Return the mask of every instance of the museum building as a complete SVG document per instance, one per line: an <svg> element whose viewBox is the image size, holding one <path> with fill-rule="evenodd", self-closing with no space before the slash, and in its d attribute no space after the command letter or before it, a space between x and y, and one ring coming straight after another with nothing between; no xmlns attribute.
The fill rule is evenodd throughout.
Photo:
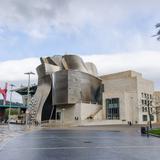
<svg viewBox="0 0 160 160"><path fill-rule="evenodd" d="M28 109L30 120L41 123L45 121L56 122L57 124L76 125L84 125L123 124L131 123L134 124L147 124L149 120L148 109L150 109L151 117L153 123L156 122L156 116L153 100L154 86L152 81L144 79L140 73L131 70L122 72L99 76L95 65L90 62L84 62L78 55L65 55L63 56L57 55L52 57L40 58L42 64L37 67L38 81L38 85L32 88L32 97ZM15 91L21 94L21 87ZM25 93L23 88L23 97L26 97Z"/></svg>

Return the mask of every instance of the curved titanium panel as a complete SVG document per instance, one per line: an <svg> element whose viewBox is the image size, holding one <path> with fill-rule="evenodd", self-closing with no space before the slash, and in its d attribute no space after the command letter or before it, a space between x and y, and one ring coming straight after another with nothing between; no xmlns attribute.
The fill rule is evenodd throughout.
<svg viewBox="0 0 160 160"><path fill-rule="evenodd" d="M62 61L65 68L66 69L78 70L84 72L88 73L84 62L83 61L79 56L75 55L64 55L63 57L63 61Z"/></svg>
<svg viewBox="0 0 160 160"><path fill-rule="evenodd" d="M98 75L97 69L95 65L96 64L94 64L90 62L87 62L85 63L88 73L95 76L96 78Z"/></svg>
<svg viewBox="0 0 160 160"><path fill-rule="evenodd" d="M43 58L41 56L40 60L43 65L45 62L45 64L49 64L58 66L62 68L62 56L58 55L54 55L56 56Z"/></svg>
<svg viewBox="0 0 160 160"><path fill-rule="evenodd" d="M55 61L53 62L58 66L62 68L63 64L62 66L62 56L58 55L56 55L52 57L49 58L53 60L51 61Z"/></svg>
<svg viewBox="0 0 160 160"><path fill-rule="evenodd" d="M35 114L36 118L35 116L36 121L41 122L42 118L45 117L45 116L42 117L42 113L45 112L44 105L49 103L49 100L52 107L52 100L50 100L51 98L48 100L48 97L51 91L52 85L52 79L51 74L59 70L60 68L58 66L52 65L45 63L42 64L37 67L38 80L38 84L36 92L32 99L32 109L28 111L30 112L36 112ZM46 109L48 109L47 107ZM34 113L30 113L32 114ZM47 103L46 102L47 100Z"/></svg>
<svg viewBox="0 0 160 160"><path fill-rule="evenodd" d="M46 63L42 63L44 64L39 65L36 70L37 70L38 78L41 78L47 75L51 75L51 74L60 70L60 67L55 65L53 65Z"/></svg>

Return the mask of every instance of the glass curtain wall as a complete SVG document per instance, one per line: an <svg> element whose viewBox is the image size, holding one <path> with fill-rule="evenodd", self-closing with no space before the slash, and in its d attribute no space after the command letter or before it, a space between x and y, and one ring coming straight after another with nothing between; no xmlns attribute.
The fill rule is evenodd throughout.
<svg viewBox="0 0 160 160"><path fill-rule="evenodd" d="M106 119L112 120L115 119L120 119L119 108L120 107L119 102L119 98L109 98L111 99L106 99Z"/></svg>

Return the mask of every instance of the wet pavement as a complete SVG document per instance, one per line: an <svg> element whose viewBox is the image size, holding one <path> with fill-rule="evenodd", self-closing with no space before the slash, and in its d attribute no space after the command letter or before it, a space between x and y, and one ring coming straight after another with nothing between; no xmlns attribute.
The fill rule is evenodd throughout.
<svg viewBox="0 0 160 160"><path fill-rule="evenodd" d="M26 133L8 141L8 142L0 146L0 155L1 159L6 160L107 160L105 159L114 160L152 160L150 159L159 160L160 158L160 139L155 137L151 137L141 136L139 130L138 132L139 127L124 127L80 127L68 129L42 129Z"/></svg>
<svg viewBox="0 0 160 160"><path fill-rule="evenodd" d="M0 144L8 139L9 139L22 134L25 132L25 126L23 125L19 125L9 124L11 125L6 124L4 125L0 125Z"/></svg>

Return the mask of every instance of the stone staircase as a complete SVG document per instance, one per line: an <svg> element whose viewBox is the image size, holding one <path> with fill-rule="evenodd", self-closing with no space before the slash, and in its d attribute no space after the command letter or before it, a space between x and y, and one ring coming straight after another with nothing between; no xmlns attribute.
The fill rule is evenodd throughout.
<svg viewBox="0 0 160 160"><path fill-rule="evenodd" d="M93 113L89 116L88 115L87 119L95 119L95 118L98 114L101 110L102 112L102 107L100 107L97 111Z"/></svg>

